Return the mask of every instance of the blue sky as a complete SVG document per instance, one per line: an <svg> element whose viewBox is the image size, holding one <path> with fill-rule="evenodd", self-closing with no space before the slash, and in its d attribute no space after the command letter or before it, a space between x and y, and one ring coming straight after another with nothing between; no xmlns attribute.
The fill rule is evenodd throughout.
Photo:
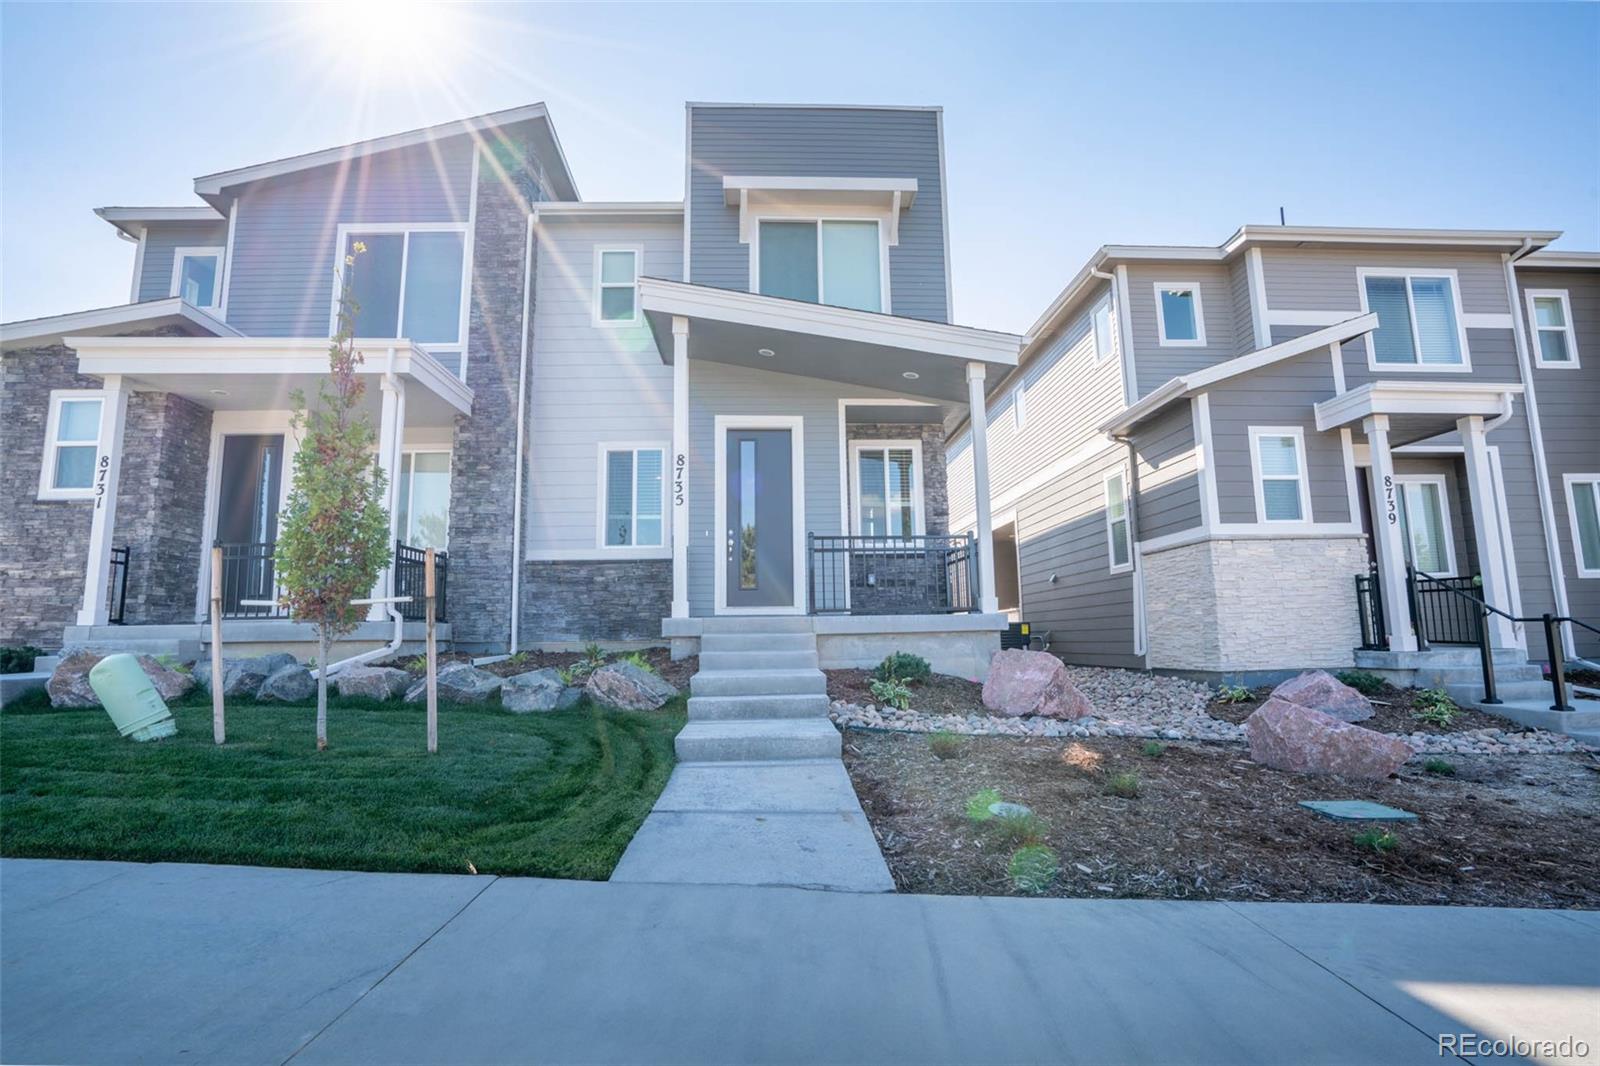
<svg viewBox="0 0 1600 1066"><path fill-rule="evenodd" d="M427 31L379 45L341 23L325 5L4 4L0 10L0 319L9 320L125 302L133 249L90 213L95 205L193 204L193 176L532 101L547 101L585 199L678 199L682 193L684 100L941 104L945 109L956 320L1021 332L1100 243L1219 243L1240 223L1276 221L1280 204L1296 224L1564 229L1559 247L1600 249L1600 5L675 6L457 6L426 12Z"/></svg>

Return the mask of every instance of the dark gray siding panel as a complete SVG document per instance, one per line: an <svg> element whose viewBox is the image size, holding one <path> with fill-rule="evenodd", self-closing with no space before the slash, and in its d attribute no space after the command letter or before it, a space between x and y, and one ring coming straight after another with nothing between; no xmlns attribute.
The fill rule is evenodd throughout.
<svg viewBox="0 0 1600 1066"><path fill-rule="evenodd" d="M148 226L136 299L140 302L165 299L172 295L172 274L176 247L222 247L226 245L227 222L211 222L155 223Z"/></svg>
<svg viewBox="0 0 1600 1066"><path fill-rule="evenodd" d="M1202 519L1194 429L1190 403L1184 402L1172 406L1169 410L1139 426L1133 437L1138 463L1135 473L1136 531L1138 540L1145 541L1199 527Z"/></svg>
<svg viewBox="0 0 1600 1066"><path fill-rule="evenodd" d="M727 176L910 177L919 182L914 206L901 214L898 245L890 249L891 310L895 315L948 322L943 212L945 192L941 175L937 111L917 110L696 106L690 110L690 281L743 291L749 288L749 247L738 240L738 209L725 205L722 179Z"/></svg>

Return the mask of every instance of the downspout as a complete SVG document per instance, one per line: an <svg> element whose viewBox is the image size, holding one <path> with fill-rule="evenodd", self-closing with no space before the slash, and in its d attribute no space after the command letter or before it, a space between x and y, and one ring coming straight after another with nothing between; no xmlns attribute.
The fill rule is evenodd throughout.
<svg viewBox="0 0 1600 1066"><path fill-rule="evenodd" d="M385 606L394 623L393 637L386 645L340 660L325 667L326 673L330 677L347 668L363 664L376 659L389 657L397 653L403 642L404 630L404 618L395 603L389 602ZM320 671L315 670L310 672L314 678L320 676ZM351 601L358 604L364 601Z"/></svg>
<svg viewBox="0 0 1600 1066"><path fill-rule="evenodd" d="M520 576L522 560L522 487L525 474L524 459L526 428L526 380L529 346L531 296L534 238L534 228L537 212L529 212L526 226L524 273L524 296L521 326L521 339L519 360L515 462L516 466L513 487L513 552L510 588L510 629L507 654L514 654L519 650L520 626Z"/></svg>

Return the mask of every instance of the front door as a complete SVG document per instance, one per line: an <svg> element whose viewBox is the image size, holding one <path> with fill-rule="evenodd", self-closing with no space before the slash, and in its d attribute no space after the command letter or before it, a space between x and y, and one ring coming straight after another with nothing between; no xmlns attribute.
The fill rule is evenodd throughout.
<svg viewBox="0 0 1600 1066"><path fill-rule="evenodd" d="M726 528L725 532L726 604L729 608L794 607L794 521L791 431L787 429L729 430L726 435Z"/></svg>
<svg viewBox="0 0 1600 1066"><path fill-rule="evenodd" d="M227 435L223 439L215 540L223 545L223 594L225 611L231 615L257 612L241 608L240 600L266 600L274 598L274 570L272 556L277 532L285 437L281 434ZM271 614L270 608L258 608L259 614Z"/></svg>

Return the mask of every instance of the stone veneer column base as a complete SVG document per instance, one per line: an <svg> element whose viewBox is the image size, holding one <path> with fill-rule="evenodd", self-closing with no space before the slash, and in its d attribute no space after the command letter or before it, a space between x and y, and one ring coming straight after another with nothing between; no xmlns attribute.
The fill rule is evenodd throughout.
<svg viewBox="0 0 1600 1066"><path fill-rule="evenodd" d="M1154 669L1230 672L1343 668L1353 664L1353 650L1360 642L1352 578L1368 568L1361 536L1217 539L1179 546L1143 557L1149 666Z"/></svg>
<svg viewBox="0 0 1600 1066"><path fill-rule="evenodd" d="M670 559L602 561L541 561L524 563L522 592L523 608L519 639L524 648L553 643L634 641L662 644L661 619L670 613L672 590L672 564Z"/></svg>

